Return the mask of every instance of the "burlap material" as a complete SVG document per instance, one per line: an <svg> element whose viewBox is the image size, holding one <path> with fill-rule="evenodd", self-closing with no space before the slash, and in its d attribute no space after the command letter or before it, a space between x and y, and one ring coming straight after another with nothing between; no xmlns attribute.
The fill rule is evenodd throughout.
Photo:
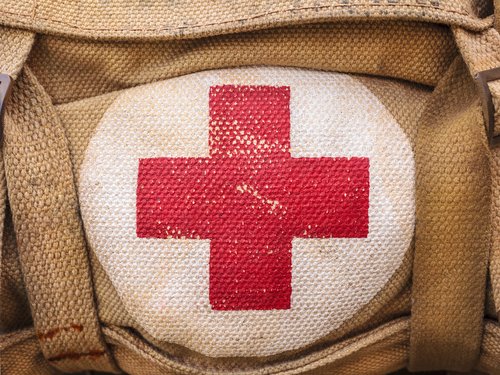
<svg viewBox="0 0 500 375"><path fill-rule="evenodd" d="M33 329L19 330L13 333L0 336L0 362L2 373L6 374L27 375L45 375L62 374L49 364L43 356L37 339Z"/></svg>
<svg viewBox="0 0 500 375"><path fill-rule="evenodd" d="M500 67L500 35L497 30L491 29L486 32L478 34L468 32L463 30L457 29L455 33L457 39L457 43L461 50L470 72L472 76L476 75L478 72L498 67ZM500 148L495 148L491 150L490 161L490 166L492 177L492 205L491 209L492 217L492 245L490 259L490 274L497 311L500 311ZM495 133L500 135L500 80L488 83L490 88L495 106Z"/></svg>
<svg viewBox="0 0 500 375"><path fill-rule="evenodd" d="M16 78L28 56L34 42L35 34L28 31L11 29L0 26L0 71L1 73L10 75L12 78Z"/></svg>
<svg viewBox="0 0 500 375"><path fill-rule="evenodd" d="M498 0L494 0L494 7L495 11L494 18L494 26L499 33L500 31L500 18L499 14L500 10L500 1Z"/></svg>
<svg viewBox="0 0 500 375"><path fill-rule="evenodd" d="M340 374L385 373L404 367L412 356L420 368L466 369L479 357L479 370L498 373L498 323L487 322L481 344L488 227L487 220L489 185L481 112L473 84L458 56L448 27L407 20L426 20L482 32L492 25L491 9L485 1L403 1L390 4L359 1L332 3L287 2L231 5L223 1L202 4L178 2L174 12L168 3L135 4L82 2L62 4L50 1L5 1L0 7L0 23L63 36L40 35L29 61L30 68L20 79L9 115L6 151L8 184L19 248L7 223L2 263L2 299L6 298L9 307L1 325L11 332L30 325L24 288L28 293L36 330L18 332L15 340L2 336L2 366L8 374L51 373L39 350L64 370L95 369L114 370L99 331L100 323L112 354L122 369L130 374L201 373L282 373ZM417 162L420 167L418 200L417 253L415 284L411 286L413 246L407 251L400 267L368 304L353 317L307 347L269 356L214 358L147 332L114 286L112 275L94 251L90 251L90 272L80 224L74 186L80 185L82 165L92 137L106 112L128 88L204 70L247 65L277 65L376 75L438 86L432 94L429 88L390 79L353 77L384 105L414 146L417 128L424 128L417 142ZM156 38L180 40L123 42L86 40L81 38ZM498 279L494 257L491 267L493 293L498 300ZM347 19L355 22L309 25L303 23ZM381 18L385 22L358 22L366 16ZM475 55L489 55L491 48L479 48ZM416 319L410 323L410 307L413 300ZM492 300L486 314L495 319ZM495 179L495 163L500 164L500 157L493 160L492 175ZM493 210L493 231L499 219ZM137 91L148 94L147 85ZM181 39L182 35L204 38ZM480 42L471 42L472 47L482 46ZM274 27L254 32L242 31Z"/></svg>
<svg viewBox="0 0 500 375"><path fill-rule="evenodd" d="M374 2L370 0L349 0L345 1L311 0L262 1L257 3L251 0L235 2L224 0L218 0L209 2L184 0L173 3L157 1L147 3L126 1L102 2L91 0L62 3L56 0L3 0L0 10L0 22L13 26L27 28L42 32L61 33L82 37L101 38L159 38L194 37L233 32L237 32L286 24L320 22L326 20L355 20L361 18L405 19L443 23L457 25L474 29L484 29L492 25L492 19L484 17L478 4L484 3L476 0L405 0L386 2Z"/></svg>
<svg viewBox="0 0 500 375"><path fill-rule="evenodd" d="M90 41L41 35L28 62L42 85L56 104L75 101L81 99L202 70L254 65L291 66L322 70L368 74L378 76L398 78L431 86L437 84L456 54L456 46L449 28L433 24L397 21L370 23L366 22L306 25L188 40L152 42L122 42Z"/></svg>
<svg viewBox="0 0 500 375"><path fill-rule="evenodd" d="M481 338L486 281L486 272L490 241L490 175L488 167L488 150L481 113L473 82L461 60L457 60L435 90L435 97L424 115L417 140L417 205L416 250L413 271L413 298L410 366L414 370L448 369L461 370L471 369L477 360Z"/></svg>
<svg viewBox="0 0 500 375"><path fill-rule="evenodd" d="M99 328L95 312L90 272L81 229L68 152L63 133L50 101L30 71L25 69L23 74L16 83L6 114L4 151L9 199L13 214L14 226L18 240L20 259L36 330L45 356L53 365L68 371L91 368L111 371L115 370L99 333Z"/></svg>
<svg viewBox="0 0 500 375"><path fill-rule="evenodd" d="M483 339L481 347L481 354L477 368L479 371L483 371L485 373L496 375L500 374L500 326L497 321L486 320L484 328Z"/></svg>
<svg viewBox="0 0 500 375"><path fill-rule="evenodd" d="M408 267L410 263L406 261L388 285L355 319L324 338L321 342L337 340L347 333L355 330L359 332L387 321L394 317L408 313L409 309L408 279L410 275ZM75 176L79 179L81 174L80 167L90 138L105 111L116 98L118 94L112 93L103 96L58 106L58 110L69 141L73 162ZM420 86L403 84L396 81L390 81L365 77L357 78L374 93L386 106L399 123L409 139L413 139L415 135L419 117L430 94L428 90ZM132 326L138 329L139 325L123 305L107 275L100 265L98 260L93 257L97 295L99 303L101 319L109 325L121 325ZM148 340L164 350L182 356L185 360L201 366L220 368L227 368L231 365L249 369L268 364L270 361L285 360L289 356L280 356L272 358L234 359L229 363L225 359L216 360L201 356L197 353L188 351L184 348L157 340L146 332L141 332Z"/></svg>

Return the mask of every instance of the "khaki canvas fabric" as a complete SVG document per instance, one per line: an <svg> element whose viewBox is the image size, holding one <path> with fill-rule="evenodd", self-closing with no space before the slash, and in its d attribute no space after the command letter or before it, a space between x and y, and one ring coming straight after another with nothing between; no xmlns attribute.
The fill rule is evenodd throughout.
<svg viewBox="0 0 500 375"><path fill-rule="evenodd" d="M9 74L12 78L16 78L28 56L28 54L31 50L34 41L35 35L34 33L27 31L12 30L8 28L0 27L1 32L0 35L0 43L2 47L0 50L0 68L3 74Z"/></svg>
<svg viewBox="0 0 500 375"><path fill-rule="evenodd" d="M29 64L36 76L55 104L70 102L198 71L248 65L292 66L305 68L393 77L433 86L439 81L456 54L456 46L449 29L440 25L399 21L374 23L359 22L304 25L266 30L256 32L219 35L208 38L152 42L146 41L129 41L117 43L104 40L95 41L40 35L32 51ZM419 48L408 48L408 44L413 44Z"/></svg>
<svg viewBox="0 0 500 375"><path fill-rule="evenodd" d="M107 274L92 250L91 255L94 272L94 279L100 314L100 318L107 324L115 326L120 325L136 327L146 339L164 350L182 357L193 365L228 368L255 368L278 360L282 361L289 357L280 355L271 357L253 358L235 358L230 361L226 359L213 359L170 343L159 341L140 328L123 304ZM409 285L412 255L409 251L404 261L387 285L354 319L322 339L316 346L317 347L326 342L334 342L347 335L373 328L392 319L409 313L410 303ZM77 181L81 179L81 166L89 141L105 111L117 97L116 92L97 97L56 106L66 132L73 160L74 174ZM398 122L409 139L414 141L420 115L430 97L429 89L420 85L410 85L394 80L375 79L367 76L356 78L371 90L387 107Z"/></svg>
<svg viewBox="0 0 500 375"><path fill-rule="evenodd" d="M35 328L46 357L49 361L56 362L60 368L70 370L91 368L96 369L113 370L98 333L88 262L77 212L70 166L66 147L48 98L29 71L25 69L22 76L18 81L5 116L4 151L9 200L12 209L14 226L17 238L21 265L33 315ZM78 314L68 313L75 304L79 305ZM81 362L75 365L74 357L83 357ZM60 156L56 159L51 158L49 154ZM32 201L24 200L28 195ZM20 189L24 185L28 190Z"/></svg>
<svg viewBox="0 0 500 375"><path fill-rule="evenodd" d="M417 151L417 164L420 160L421 185L417 191L417 217L422 218L422 224L417 227L416 236L422 238L417 244L413 273L413 295L412 344L411 367L416 370L427 370L440 367L458 370L469 368L475 363L480 343L484 298L486 271L491 229L487 221L480 229L474 225L487 217L490 210L490 179L488 165L488 146L480 134L484 132L481 122L482 115L474 96L475 88L471 78L464 74L466 67L462 64L454 70L457 78L445 77L442 86L437 86L434 93L436 100L428 109L426 115L434 119L424 119L419 129L419 139L422 149ZM460 112L452 107L448 113L446 103L459 103L451 98L454 94L460 97ZM437 337L443 337L442 341L437 348L430 344ZM448 154L444 149L449 150L454 145L462 150L464 154L453 151ZM449 354L453 351L460 352L460 357ZM453 256L447 255L445 248L453 252ZM433 125L429 128L425 127L426 120ZM466 159L460 162L459 155L464 155ZM449 358L450 363L444 363L442 358ZM440 95L450 99L440 101ZM454 184L456 180L465 181L461 184ZM466 147L467 139L474 140ZM472 170L469 162L476 166ZM447 153L451 159L446 160Z"/></svg>
<svg viewBox="0 0 500 375"><path fill-rule="evenodd" d="M480 71L494 68L500 64L500 35L495 30L491 30L478 35L474 35L460 30L456 30L458 46L462 49L470 70L472 74L476 74ZM500 194L499 179L500 171L499 167L500 159L500 154L498 149L494 149L491 153L490 165L492 176L492 238L491 261L490 267L491 273L491 278L497 309L500 309L500 217ZM489 85L495 104L496 111L495 116L495 130L496 134L500 134L500 110L498 110L498 106L500 95L500 81L493 81Z"/></svg>
<svg viewBox="0 0 500 375"><path fill-rule="evenodd" d="M174 3L154 2L149 3L122 1L112 2L104 4L92 0L67 3L63 4L54 0L9 0L4 2L0 14L0 21L11 26L92 38L165 38L194 37L264 28L289 24L320 22L326 20L354 20L367 17L378 19L400 19L433 22L464 26L476 30L483 29L491 25L492 20L486 17L491 11L490 3L483 0L402 0L387 2L375 2L368 0L331 1L327 0L289 0L277 2L271 1L256 2L249 0L236 3L226 0L219 0L211 2L182 0Z"/></svg>
<svg viewBox="0 0 500 375"><path fill-rule="evenodd" d="M2 229L0 351L2 371L7 374L48 374L88 369L135 374L384 374L409 366L414 370L477 370L493 374L500 373L500 329L498 323L500 297L500 152L487 144L480 99L473 78L478 71L500 66L500 35L493 28L493 2L478 0L403 0L391 2L339 1L227 2L93 2L17 1L5 0L0 6L0 71L18 78L6 109L0 180L0 225ZM203 71L247 66L282 67L344 73L375 97L401 128L410 143L416 162L416 233L397 270L381 290L351 318L304 347L271 355L213 357L150 333L124 301L111 274L87 240L88 234L80 216L82 169L90 145L110 108L134 87L147 93L152 84ZM495 119L500 132L500 82L490 84L497 110Z"/></svg>
<svg viewBox="0 0 500 375"><path fill-rule="evenodd" d="M61 374L48 363L40 350L39 344L34 333L33 329L28 328L11 334L3 335L0 344L0 349L2 356L2 371L5 373L28 374Z"/></svg>
<svg viewBox="0 0 500 375"><path fill-rule="evenodd" d="M197 367L179 367L179 364L171 362L154 348L137 340L125 331L105 331L114 346L121 343L120 347L115 349L115 354L128 372L141 374L179 373L222 373L289 374L325 374L334 372L343 374L372 373L386 373L397 369L406 362L408 333L408 319L399 319L359 336L355 336L329 348L318 352L307 363L301 359L288 361L282 364L258 370L247 370L237 367L227 370L208 370Z"/></svg>
<svg viewBox="0 0 500 375"><path fill-rule="evenodd" d="M495 0L494 4L495 12L495 21L494 25L496 30L500 30L500 20L498 16L498 10L500 7L500 2L499 4L498 0Z"/></svg>

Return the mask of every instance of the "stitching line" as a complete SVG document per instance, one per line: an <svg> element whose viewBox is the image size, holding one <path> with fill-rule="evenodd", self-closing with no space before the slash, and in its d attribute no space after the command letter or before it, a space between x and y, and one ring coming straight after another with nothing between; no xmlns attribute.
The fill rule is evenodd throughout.
<svg viewBox="0 0 500 375"><path fill-rule="evenodd" d="M399 8L432 9L432 10L455 14L477 21L480 21L484 19L474 19L467 13L452 9L443 8L443 7L421 4L385 4L375 3L373 4L342 4L296 8L292 8L257 14L246 18L241 18L228 20L217 22L187 26L169 26L157 28L133 28L129 29L121 28L98 28L82 27L60 20L44 17L39 17L36 19L64 25L75 30L96 31L115 31L130 32L153 31L164 31L168 30L173 31L180 30L193 29L248 21L266 17L267 16L311 10L323 10L341 8L375 8L384 6L393 7L392 13L396 13ZM0 10L0 14L6 14L16 16L23 16L25 17L30 16L24 13L19 13ZM22 23L26 23L26 21L19 21Z"/></svg>

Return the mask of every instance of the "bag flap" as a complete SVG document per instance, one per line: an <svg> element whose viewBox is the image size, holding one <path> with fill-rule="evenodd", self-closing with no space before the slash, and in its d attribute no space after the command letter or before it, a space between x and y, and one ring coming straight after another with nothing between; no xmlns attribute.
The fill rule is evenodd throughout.
<svg viewBox="0 0 500 375"><path fill-rule="evenodd" d="M160 38L167 39L185 37L195 37L251 30L280 25L363 18L416 20L456 25L475 30L480 30L491 26L493 21L492 17L482 18L492 13L491 7L485 6L484 1L470 0L310 0L262 1L257 2L250 0L235 2L227 0L200 1L178 0L165 1L155 0L142 1L88 0L61 2L54 0L3 0L0 9L0 23L11 26L32 29L38 32L63 34L75 36L97 38Z"/></svg>

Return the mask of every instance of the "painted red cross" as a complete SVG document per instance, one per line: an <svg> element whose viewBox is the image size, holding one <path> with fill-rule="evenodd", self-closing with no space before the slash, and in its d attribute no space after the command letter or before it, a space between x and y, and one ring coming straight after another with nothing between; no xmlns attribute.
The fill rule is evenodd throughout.
<svg viewBox="0 0 500 375"><path fill-rule="evenodd" d="M210 156L203 158L156 158L140 159L139 164L136 209L137 217L137 236L143 238L210 239L209 297L213 310L256 310L289 309L291 303L292 255L292 238L366 237L368 233L369 183L369 159L360 157L352 158L292 158L290 152L290 87L222 85L210 87L209 100L210 121L209 128L209 140Z"/></svg>

